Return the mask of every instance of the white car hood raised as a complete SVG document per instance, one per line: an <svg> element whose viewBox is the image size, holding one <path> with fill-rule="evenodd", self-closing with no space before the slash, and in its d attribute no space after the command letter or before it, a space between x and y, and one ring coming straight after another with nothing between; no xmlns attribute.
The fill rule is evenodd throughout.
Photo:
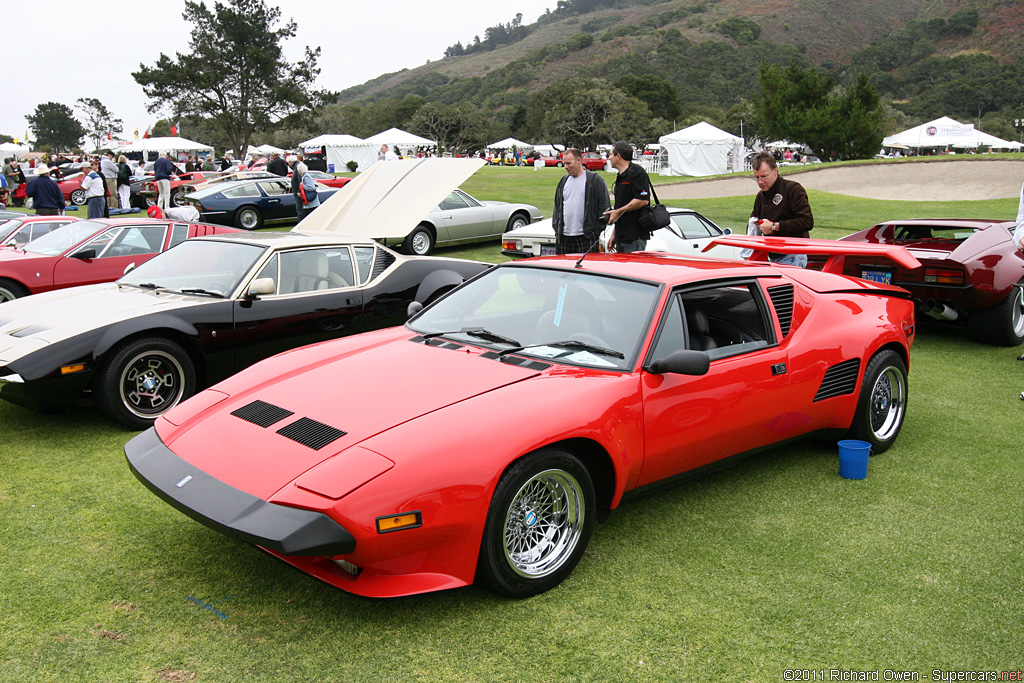
<svg viewBox="0 0 1024 683"><path fill-rule="evenodd" d="M376 163L337 191L294 229L303 233L326 233L364 238L392 239L403 238L450 193L486 163L481 159L423 158Z"/></svg>

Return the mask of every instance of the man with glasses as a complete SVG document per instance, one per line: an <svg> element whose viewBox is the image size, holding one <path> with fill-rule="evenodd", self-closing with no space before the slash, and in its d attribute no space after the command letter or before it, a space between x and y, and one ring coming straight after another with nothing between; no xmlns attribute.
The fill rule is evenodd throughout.
<svg viewBox="0 0 1024 683"><path fill-rule="evenodd" d="M762 151L755 155L752 161L754 176L759 188L755 200L751 218L756 220L757 234L768 236L809 238L809 232L813 227L813 217L806 192L800 184L783 178L779 174L775 158L768 152ZM794 265L805 268L807 263L807 256L803 254L769 254L769 259L774 262Z"/></svg>

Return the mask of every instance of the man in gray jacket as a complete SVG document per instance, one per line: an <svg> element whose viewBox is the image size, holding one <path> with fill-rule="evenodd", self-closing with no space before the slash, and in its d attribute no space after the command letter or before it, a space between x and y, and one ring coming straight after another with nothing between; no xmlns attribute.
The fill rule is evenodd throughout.
<svg viewBox="0 0 1024 683"><path fill-rule="evenodd" d="M602 220L603 215L610 207L608 187L596 172L586 170L582 163L582 154L579 149L571 148L563 152L562 159L567 175L563 177L557 186L552 219L556 240L556 253L561 254L583 253L597 250L600 236L605 224Z"/></svg>

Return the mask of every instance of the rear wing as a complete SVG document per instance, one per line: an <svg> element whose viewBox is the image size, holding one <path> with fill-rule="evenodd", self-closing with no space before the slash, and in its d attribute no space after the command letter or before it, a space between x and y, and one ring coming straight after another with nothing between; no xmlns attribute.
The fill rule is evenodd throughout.
<svg viewBox="0 0 1024 683"><path fill-rule="evenodd" d="M796 238L730 235L713 239L702 251L707 251L718 244L743 248L753 250L748 261L768 261L768 253L823 255L829 257L821 271L830 273L842 274L845 256L859 256L888 258L904 268L911 270L921 267L921 262L902 246L806 238Z"/></svg>

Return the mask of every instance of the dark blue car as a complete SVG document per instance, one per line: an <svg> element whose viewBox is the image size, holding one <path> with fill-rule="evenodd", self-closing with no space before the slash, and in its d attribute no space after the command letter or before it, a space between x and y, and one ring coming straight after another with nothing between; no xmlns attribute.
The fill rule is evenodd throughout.
<svg viewBox="0 0 1024 683"><path fill-rule="evenodd" d="M203 221L226 225L232 225L249 230L259 229L265 222L294 221L298 218L295 196L291 193L290 178L263 178L223 183L189 194L185 199L199 210ZM337 190L318 184L318 195L322 203Z"/></svg>

